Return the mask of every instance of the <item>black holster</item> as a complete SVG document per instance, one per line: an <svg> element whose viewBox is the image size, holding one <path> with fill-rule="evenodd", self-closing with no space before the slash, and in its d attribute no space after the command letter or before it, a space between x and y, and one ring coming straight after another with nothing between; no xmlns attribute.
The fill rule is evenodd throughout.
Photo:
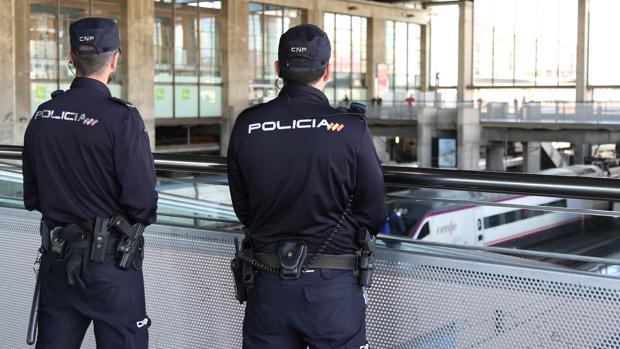
<svg viewBox="0 0 620 349"><path fill-rule="evenodd" d="M254 259L254 251L247 237L241 241L241 246L239 243L238 238L235 238L235 256L231 261L231 270L232 270L235 288L236 299L242 304L247 301L250 290L253 288L255 280L255 271L250 261Z"/></svg>
<svg viewBox="0 0 620 349"><path fill-rule="evenodd" d="M53 253L55 258L60 259L64 259L67 245L65 240L58 234L65 228L57 226L50 228L48 224L43 220L41 220L40 227L40 233L42 241L40 252L43 254L51 252Z"/></svg>
<svg viewBox="0 0 620 349"><path fill-rule="evenodd" d="M357 252L358 256L357 271L358 282L361 287L371 287L372 283L372 277L374 272L375 266L374 240L366 228L363 228L359 233L361 250Z"/></svg>
<svg viewBox="0 0 620 349"><path fill-rule="evenodd" d="M138 223L131 225L123 216L117 215L118 216L111 217L109 223L111 229L116 231L121 234L121 239L116 249L119 256L118 266L122 269L126 270L132 267L136 270L140 270L142 265L143 252L144 246L144 240L143 235L145 228L144 224Z"/></svg>

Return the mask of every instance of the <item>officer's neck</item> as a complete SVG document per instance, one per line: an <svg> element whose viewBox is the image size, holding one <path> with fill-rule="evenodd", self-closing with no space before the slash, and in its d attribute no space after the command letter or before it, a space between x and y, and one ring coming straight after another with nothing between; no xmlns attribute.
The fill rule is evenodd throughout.
<svg viewBox="0 0 620 349"><path fill-rule="evenodd" d="M318 79L320 80L315 83L308 86L310 86L315 88L322 92L324 91L326 87L327 81L323 79Z"/></svg>
<svg viewBox="0 0 620 349"><path fill-rule="evenodd" d="M75 76L83 78L88 78L96 80L104 84L105 85L109 84L108 83L109 74L94 74L86 75L78 74Z"/></svg>
<svg viewBox="0 0 620 349"><path fill-rule="evenodd" d="M304 86L311 87L316 89L322 92L324 92L325 86L326 88L326 83L316 82L318 83L310 84L301 84ZM285 86L289 85L290 84L285 84ZM292 83L291 85L293 85Z"/></svg>

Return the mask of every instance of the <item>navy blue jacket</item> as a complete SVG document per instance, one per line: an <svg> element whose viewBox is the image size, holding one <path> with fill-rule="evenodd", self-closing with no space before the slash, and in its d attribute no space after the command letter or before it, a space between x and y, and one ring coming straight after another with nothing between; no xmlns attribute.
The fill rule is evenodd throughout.
<svg viewBox="0 0 620 349"><path fill-rule="evenodd" d="M155 222L158 195L155 190L156 178L153 159L148 136L142 119L137 109L127 102L112 97L106 85L96 80L88 78L75 78L69 91L52 93L52 99L40 105L29 124L25 135L23 153L24 201L26 209L40 211L45 219L58 224L89 221L93 223L95 218L121 214L133 221L148 224Z"/></svg>
<svg viewBox="0 0 620 349"><path fill-rule="evenodd" d="M249 229L251 239L257 251L273 252L279 240L301 238L309 242L310 251L316 251L344 212L349 197L353 195L352 214L344 222L343 226L325 252L335 254L351 253L359 249L357 233L361 225L376 234L385 221L387 215L382 171L374 147L372 137L363 117L330 106L325 95L315 88L303 85L286 85L275 100L248 109L240 114L233 129L228 150L228 175L231 195L235 211L241 222Z"/></svg>

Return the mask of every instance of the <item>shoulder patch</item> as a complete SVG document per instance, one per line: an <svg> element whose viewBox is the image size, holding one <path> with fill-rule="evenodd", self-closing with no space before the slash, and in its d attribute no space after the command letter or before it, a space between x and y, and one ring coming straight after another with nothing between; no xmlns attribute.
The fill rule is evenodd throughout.
<svg viewBox="0 0 620 349"><path fill-rule="evenodd" d="M66 91L62 90L56 90L51 93L51 97L54 98L64 93Z"/></svg>
<svg viewBox="0 0 620 349"><path fill-rule="evenodd" d="M119 103L124 105L125 106L129 109L136 109L136 107L132 104L122 99L115 97L109 97L113 100Z"/></svg>

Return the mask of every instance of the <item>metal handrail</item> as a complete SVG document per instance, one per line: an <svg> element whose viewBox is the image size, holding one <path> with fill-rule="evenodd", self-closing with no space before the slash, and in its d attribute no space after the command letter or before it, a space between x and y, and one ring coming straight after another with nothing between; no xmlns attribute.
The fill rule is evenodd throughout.
<svg viewBox="0 0 620 349"><path fill-rule="evenodd" d="M385 185L408 188L412 187L470 191L491 192L522 195L547 196L568 198L615 201L620 201L620 183L619 179L587 177L564 176L499 172L492 172L453 170L429 168L414 168L395 166L383 166ZM160 154L154 153L155 165L158 170L180 171L226 175L226 158L215 156L205 156ZM21 159L21 147L15 146L0 146L0 159Z"/></svg>
<svg viewBox="0 0 620 349"><path fill-rule="evenodd" d="M425 246L445 248L450 248L458 250L467 250L481 252L493 253L516 256L526 258L533 258L554 259L561 260L584 263L602 264L607 265L620 265L620 259L568 254L544 251L529 250L512 248L487 246L479 246L458 244L454 244L410 239L410 238L380 234L376 237L387 242L398 242L407 244Z"/></svg>

